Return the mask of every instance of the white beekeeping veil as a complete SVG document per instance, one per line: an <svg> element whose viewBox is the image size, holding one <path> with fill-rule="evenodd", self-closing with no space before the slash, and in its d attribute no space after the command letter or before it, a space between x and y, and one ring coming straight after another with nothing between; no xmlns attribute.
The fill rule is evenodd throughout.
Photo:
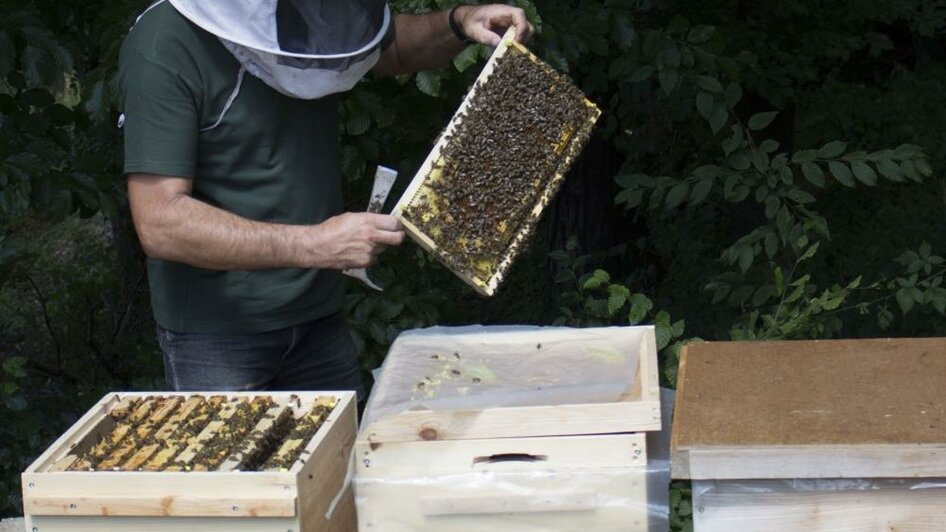
<svg viewBox="0 0 946 532"><path fill-rule="evenodd" d="M384 0L168 0L176 10L196 25L218 37L249 73L257 77L276 90L290 97L312 99L351 89L378 60L382 43L392 23L390 10Z"/></svg>

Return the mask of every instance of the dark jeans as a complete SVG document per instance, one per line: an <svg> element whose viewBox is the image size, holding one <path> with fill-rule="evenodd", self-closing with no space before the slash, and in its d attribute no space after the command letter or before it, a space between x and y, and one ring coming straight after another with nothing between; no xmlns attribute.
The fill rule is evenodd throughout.
<svg viewBox="0 0 946 532"><path fill-rule="evenodd" d="M176 391L258 391L265 390L324 391L355 390L362 399L364 390L354 343L343 316L339 313L325 318L265 333L232 335L177 333L158 326L157 337L164 356L166 381L170 389Z"/></svg>

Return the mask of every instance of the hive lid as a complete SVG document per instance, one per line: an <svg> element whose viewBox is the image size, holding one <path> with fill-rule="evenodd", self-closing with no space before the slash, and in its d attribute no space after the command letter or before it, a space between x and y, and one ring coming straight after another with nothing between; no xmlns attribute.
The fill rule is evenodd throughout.
<svg viewBox="0 0 946 532"><path fill-rule="evenodd" d="M495 293L516 256L526 244L543 212L563 182L566 173L586 142L601 112L567 78L557 73L514 39L515 29L510 27L463 101L392 211L401 221L408 235L478 293L489 296ZM493 171L478 171L459 180L456 195L463 198L451 203L441 191L444 186L452 187L452 176L486 160L480 152L495 154L495 161L490 162ZM521 60L512 86L494 90L488 89L504 76L494 76L503 61ZM544 86L529 91L522 69L537 72ZM509 135L500 132L519 127L513 139L525 139L522 146L509 146ZM475 123L484 123L487 118L498 122L481 131L467 132ZM493 108L498 102L507 104L514 116L506 120L507 115ZM511 170L516 177L500 183L495 182L495 175ZM505 217L500 221L483 218L483 213L495 210ZM453 153L465 143L479 148L463 155ZM534 161L521 153L546 156L545 161ZM529 167L527 172L515 170L517 161ZM572 117L565 109L577 110ZM483 242L495 242L497 249Z"/></svg>
<svg viewBox="0 0 946 532"><path fill-rule="evenodd" d="M688 345L683 350L679 372L672 442L673 474L675 478L720 479L907 477L946 476L946 338L772 342L714 342Z"/></svg>
<svg viewBox="0 0 946 532"><path fill-rule="evenodd" d="M660 429L660 412L654 327L618 327L577 329L562 327L470 326L466 327L437 327L404 332L391 347L366 407L361 438L374 442L540 436L626 432Z"/></svg>

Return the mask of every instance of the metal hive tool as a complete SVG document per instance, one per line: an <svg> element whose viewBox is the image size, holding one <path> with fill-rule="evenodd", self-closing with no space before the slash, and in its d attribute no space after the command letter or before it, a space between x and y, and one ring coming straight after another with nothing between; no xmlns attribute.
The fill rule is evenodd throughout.
<svg viewBox="0 0 946 532"><path fill-rule="evenodd" d="M516 256L526 244L544 210L560 186L568 169L585 144L600 112L568 79L556 72L513 39L514 31L510 30L504 37L392 212L404 224L407 234L480 294L489 296L495 293Z"/></svg>

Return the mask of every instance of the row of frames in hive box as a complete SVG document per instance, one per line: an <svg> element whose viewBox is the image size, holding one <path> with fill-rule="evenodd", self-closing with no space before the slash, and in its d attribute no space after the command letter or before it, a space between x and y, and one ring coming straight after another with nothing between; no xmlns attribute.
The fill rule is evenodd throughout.
<svg viewBox="0 0 946 532"><path fill-rule="evenodd" d="M597 329L554 330L557 340L568 335L577 354L589 343L589 335L634 335L639 353L637 367L625 394L612 402L500 407L465 410L409 410L376 419L361 428L355 446L355 488L360 530L393 532L424 531L430 532L515 530L520 531L649 531L652 518L649 507L647 431L660 431L661 424L656 345L653 327L617 327ZM518 352L550 344L549 332L522 332ZM449 352L449 333L439 340ZM487 345L489 332L477 336ZM504 343L516 333L504 333ZM382 370L376 389L386 377Z"/></svg>
<svg viewBox="0 0 946 532"><path fill-rule="evenodd" d="M345 481L357 424L356 400L353 392L176 392L134 393L119 392L107 394L29 466L22 476L23 498L27 529L36 532L166 531L181 532L231 531L236 532L283 532L350 531L356 529L354 501ZM191 397L196 396L223 396L229 400L268 397L281 404L291 405L298 418L319 401L330 400L336 404L290 469L276 471L183 472L113 471L53 471L67 456L88 449L114 425L108 413L126 398L169 397Z"/></svg>

